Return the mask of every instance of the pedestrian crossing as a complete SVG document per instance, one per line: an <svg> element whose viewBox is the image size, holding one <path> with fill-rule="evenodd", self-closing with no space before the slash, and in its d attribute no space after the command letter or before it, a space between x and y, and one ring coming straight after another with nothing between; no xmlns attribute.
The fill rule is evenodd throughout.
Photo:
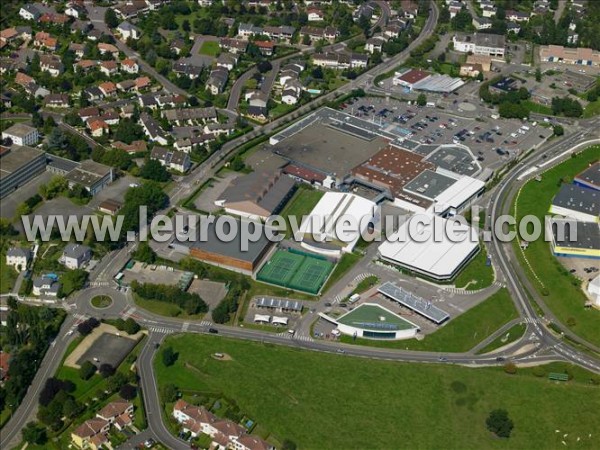
<svg viewBox="0 0 600 450"><path fill-rule="evenodd" d="M375 276L371 273L362 273L358 275L354 280L355 283L359 283L364 280L370 277Z"/></svg>
<svg viewBox="0 0 600 450"><path fill-rule="evenodd" d="M121 314L122 318L125 320L133 315L137 309L136 307L129 307L128 309L124 310Z"/></svg>
<svg viewBox="0 0 600 450"><path fill-rule="evenodd" d="M188 323L190 322L184 322L182 325L181 331L184 332L188 330L190 324Z"/></svg>
<svg viewBox="0 0 600 450"><path fill-rule="evenodd" d="M313 338L307 335L301 334L302 333L297 333L293 334L293 335L286 331L286 332L279 333L278 336L282 337L289 340L303 341L306 342L313 342Z"/></svg>
<svg viewBox="0 0 600 450"><path fill-rule="evenodd" d="M213 325L213 323L209 321L202 321L201 320L200 325L205 327L209 327Z"/></svg>
<svg viewBox="0 0 600 450"><path fill-rule="evenodd" d="M91 281L89 284L90 287L108 287L112 284L108 281Z"/></svg>
<svg viewBox="0 0 600 450"><path fill-rule="evenodd" d="M150 332L162 334L173 334L175 331L173 329L165 327L150 326L148 328Z"/></svg>

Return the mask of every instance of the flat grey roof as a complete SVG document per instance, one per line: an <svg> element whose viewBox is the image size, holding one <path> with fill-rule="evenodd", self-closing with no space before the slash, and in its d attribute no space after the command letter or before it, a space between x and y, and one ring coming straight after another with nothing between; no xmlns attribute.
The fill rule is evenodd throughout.
<svg viewBox="0 0 600 450"><path fill-rule="evenodd" d="M405 290L391 282L386 282L379 287L378 291L386 296L438 324L440 324L449 318L449 314L434 305L430 302L416 296L410 292Z"/></svg>
<svg viewBox="0 0 600 450"><path fill-rule="evenodd" d="M23 123L16 123L2 132L11 135L23 138L29 134L36 131L37 129Z"/></svg>
<svg viewBox="0 0 600 450"><path fill-rule="evenodd" d="M263 225L256 222L241 221L230 216L218 216L213 223L207 226L206 241L200 241L200 231L198 232L199 236L198 240L194 242L179 242L183 245L205 251L248 262L255 263L263 253L265 249L272 244L265 235ZM234 236L232 241L227 242L220 240L217 236L215 222L221 217L228 217L230 221L235 222L239 231L241 223L246 224L253 224L261 229L260 237L254 242L248 242L248 250L242 250L242 242L241 237L242 233L238 232L236 233L230 232L229 228L225 228L226 233Z"/></svg>
<svg viewBox="0 0 600 450"><path fill-rule="evenodd" d="M34 148L26 146L12 146L10 151L0 159L0 178L6 177L30 163L33 160L39 157L45 153L44 151Z"/></svg>
<svg viewBox="0 0 600 450"><path fill-rule="evenodd" d="M225 190L221 196L228 203L244 201L250 201L273 213L294 186L295 182L292 178L284 175L281 176L263 172L254 172L235 179L229 187ZM269 187L265 194L265 190L276 175L278 179Z"/></svg>
<svg viewBox="0 0 600 450"><path fill-rule="evenodd" d="M580 173L576 176L576 180L592 185L596 187L600 188L600 162L596 162L595 164Z"/></svg>
<svg viewBox="0 0 600 450"><path fill-rule="evenodd" d="M426 160L442 168L461 175L467 175L472 176L477 173L481 168L469 151L460 147L450 146L441 146L434 152L425 158Z"/></svg>
<svg viewBox="0 0 600 450"><path fill-rule="evenodd" d="M589 249L600 250L600 226L598 223L577 221L573 221L562 219L552 219L552 231L555 244L561 247L564 247L576 249ZM563 239L559 240L557 234L558 228L555 224L562 222L570 224L575 223L576 225L576 238L571 242L568 227L565 227L565 234Z"/></svg>
<svg viewBox="0 0 600 450"><path fill-rule="evenodd" d="M596 190L579 186L572 184L567 185L563 184L552 202L553 206L555 206L586 214L590 214L596 216L600 216L600 193Z"/></svg>
<svg viewBox="0 0 600 450"><path fill-rule="evenodd" d="M457 180L455 179L430 170L425 170L405 186L403 190L411 192L417 195L425 197L432 200L455 183Z"/></svg>
<svg viewBox="0 0 600 450"><path fill-rule="evenodd" d="M47 165L55 168L65 172L69 172L78 167L79 167L80 163L64 158L54 155L49 154L47 157Z"/></svg>
<svg viewBox="0 0 600 450"><path fill-rule="evenodd" d="M278 309L284 309L298 312L302 311L302 303L297 301L287 300L265 297L260 297L256 302L256 306L261 307L271 308Z"/></svg>

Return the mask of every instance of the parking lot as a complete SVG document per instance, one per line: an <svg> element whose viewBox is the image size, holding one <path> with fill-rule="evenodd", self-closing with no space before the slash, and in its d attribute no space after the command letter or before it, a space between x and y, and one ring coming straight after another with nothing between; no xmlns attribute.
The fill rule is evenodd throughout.
<svg viewBox="0 0 600 450"><path fill-rule="evenodd" d="M185 272L165 266L158 266L153 264L149 264L138 262L136 262L131 268L123 270L123 276L121 279L122 283L129 286L133 280L135 280L140 283L148 283L170 285L174 286L178 285Z"/></svg>
<svg viewBox="0 0 600 450"><path fill-rule="evenodd" d="M246 313L243 319L245 323L252 324L256 324L270 326L275 329L284 331L288 329L294 329L299 320L302 318L302 314L299 312L283 311L279 309L274 309L261 307L257 307L256 304L260 297L254 297L250 302ZM288 319L287 325L276 325L272 323L273 317L284 317ZM255 322L255 315L270 316L271 320L271 323ZM290 300L290 302L301 304L304 312L307 308L303 303L295 300Z"/></svg>
<svg viewBox="0 0 600 450"><path fill-rule="evenodd" d="M427 155L443 144L459 144L467 146L482 167L498 168L510 158L539 145L552 135L552 131L534 122L525 123L518 120L500 120L490 109L484 108L481 117L471 118L462 117L452 112L435 107L420 107L393 99L364 97L341 106L345 112L360 118L382 124L387 124L385 130L405 138L402 145L413 151ZM457 114L460 106L466 108L456 97ZM473 105L474 111L481 111L482 107Z"/></svg>
<svg viewBox="0 0 600 450"><path fill-rule="evenodd" d="M227 289L225 284L208 280L204 280L194 279L187 292L198 294L209 306L209 310L211 310L218 305L218 303L227 295Z"/></svg>

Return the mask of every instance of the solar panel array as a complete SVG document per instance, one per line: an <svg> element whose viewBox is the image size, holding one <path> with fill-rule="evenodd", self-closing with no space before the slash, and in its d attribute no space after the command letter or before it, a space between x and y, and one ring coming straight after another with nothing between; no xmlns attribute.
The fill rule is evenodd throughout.
<svg viewBox="0 0 600 450"><path fill-rule="evenodd" d="M261 297L256 303L257 306L262 307L295 311L302 311L302 305L300 302L296 301L285 300L272 298Z"/></svg>
<svg viewBox="0 0 600 450"><path fill-rule="evenodd" d="M432 321L439 324L450 318L449 314L434 305L430 302L415 295L410 292L405 290L391 282L386 282L379 287L377 291Z"/></svg>
<svg viewBox="0 0 600 450"><path fill-rule="evenodd" d="M361 328L365 328L378 329L394 331L399 329L398 325L389 323L375 322L352 322L352 324Z"/></svg>

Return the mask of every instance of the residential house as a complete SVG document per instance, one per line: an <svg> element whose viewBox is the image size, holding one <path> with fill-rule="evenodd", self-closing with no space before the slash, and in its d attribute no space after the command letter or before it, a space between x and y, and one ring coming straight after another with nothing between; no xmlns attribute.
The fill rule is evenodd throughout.
<svg viewBox="0 0 600 450"><path fill-rule="evenodd" d="M6 256L6 265L14 267L18 271L25 270L31 258L31 250L18 247L12 247L7 250Z"/></svg>
<svg viewBox="0 0 600 450"><path fill-rule="evenodd" d="M47 96L43 100L44 107L63 108L69 108L69 98L68 94L51 94Z"/></svg>
<svg viewBox="0 0 600 450"><path fill-rule="evenodd" d="M178 62L174 62L172 68L174 73L175 73L179 76L185 76L191 79L195 79L199 77L202 73L203 67L197 66L187 63Z"/></svg>
<svg viewBox="0 0 600 450"><path fill-rule="evenodd" d="M324 19L324 15L323 11L319 8L315 7L309 7L306 12L308 17L308 21L311 22L316 22L323 21Z"/></svg>
<svg viewBox="0 0 600 450"><path fill-rule="evenodd" d="M256 40L254 43L258 48L260 52L263 56L270 56L273 54L275 46L273 42L269 41Z"/></svg>
<svg viewBox="0 0 600 450"><path fill-rule="evenodd" d="M159 143L161 145L167 145L168 143L167 135L165 132L155 120L152 116L146 113L142 113L139 120L145 133L151 141Z"/></svg>
<svg viewBox="0 0 600 450"><path fill-rule="evenodd" d="M97 418L102 419L110 423L110 424L114 424L117 419L118 418L123 415L132 416L134 409L134 405L130 402L122 399L118 399L120 400L113 401L108 404L97 413L96 416Z"/></svg>
<svg viewBox="0 0 600 450"><path fill-rule="evenodd" d="M116 95L117 91L115 83L111 82L112 81L108 81L100 84L98 87L104 96L107 97L114 95Z"/></svg>
<svg viewBox="0 0 600 450"><path fill-rule="evenodd" d="M65 247L59 261L69 269L80 269L91 260L92 254L90 247L81 244L69 243Z"/></svg>
<svg viewBox="0 0 600 450"><path fill-rule="evenodd" d="M131 74L137 74L139 71L139 66L137 62L133 59L129 58L127 58L121 61L121 70L124 72Z"/></svg>
<svg viewBox="0 0 600 450"><path fill-rule="evenodd" d="M529 21L530 16L526 12L510 10L505 12L505 20L515 22L525 22Z"/></svg>
<svg viewBox="0 0 600 450"><path fill-rule="evenodd" d="M138 40L141 36L141 30L127 21L120 23L117 28L117 32L120 33L122 40L126 41L126 40L130 38L134 40Z"/></svg>
<svg viewBox="0 0 600 450"><path fill-rule="evenodd" d="M87 11L84 5L83 4L74 2L70 2L65 9L65 15L72 17L76 19L80 19L86 16L87 15Z"/></svg>
<svg viewBox="0 0 600 450"><path fill-rule="evenodd" d="M229 71L233 70L237 62L237 60L236 56L230 53L221 53L217 59L216 64L217 67L222 67L228 70Z"/></svg>
<svg viewBox="0 0 600 450"><path fill-rule="evenodd" d="M113 60L109 60L107 61L102 61L100 64L100 72L104 73L107 77L110 77L117 74L119 70L117 62Z"/></svg>
<svg viewBox="0 0 600 450"><path fill-rule="evenodd" d="M72 42L72 43L69 44L68 50L73 52L78 58L83 58L83 57L85 53L85 46L82 44Z"/></svg>
<svg viewBox="0 0 600 450"><path fill-rule="evenodd" d="M47 72L53 77L57 77L64 72L64 66L58 57L51 55L42 55L40 58L40 69L45 72Z"/></svg>
<svg viewBox="0 0 600 450"><path fill-rule="evenodd" d="M222 67L218 67L211 71L210 75L206 84L207 87L213 95L217 95L222 92L228 80L229 75L229 71Z"/></svg>
<svg viewBox="0 0 600 450"><path fill-rule="evenodd" d="M98 117L100 115L100 111L99 108L95 107L85 107L87 108L83 108L78 111L78 115L81 120L85 122L86 121L90 118L94 117Z"/></svg>
<svg viewBox="0 0 600 450"><path fill-rule="evenodd" d="M238 36L243 37L241 38L247 39L254 35L259 35L263 33L263 29L261 27L257 27L250 23L240 23L238 26Z"/></svg>
<svg viewBox="0 0 600 450"><path fill-rule="evenodd" d="M106 434L107 434L110 428L110 423L105 420L97 418L93 418L86 421L72 432L71 437L73 443L78 447L82 449L87 448L97 449L101 447L102 444L107 442ZM104 438L98 436L103 436Z"/></svg>
<svg viewBox="0 0 600 450"><path fill-rule="evenodd" d="M381 53L382 51L383 45L386 41L382 38L376 37L372 37L367 40L365 45L365 49L367 52L372 54L377 51Z"/></svg>
<svg viewBox="0 0 600 450"><path fill-rule="evenodd" d="M311 40L319 40L323 39L332 42L336 39L339 34L337 28L329 26L324 28L320 28L309 26L305 26L301 28L300 32L301 36L308 35Z"/></svg>
<svg viewBox="0 0 600 450"><path fill-rule="evenodd" d="M275 450L275 446L267 442L259 437L247 434L244 434L233 441L233 450Z"/></svg>
<svg viewBox="0 0 600 450"><path fill-rule="evenodd" d="M112 57L116 59L119 55L119 51L117 47L111 44L105 43L98 43L97 47L101 55L109 54L113 56Z"/></svg>
<svg viewBox="0 0 600 450"><path fill-rule="evenodd" d="M136 84L136 89L138 92L142 90L146 89L150 87L152 82L150 78L146 76L141 76L143 77L139 77L134 80Z"/></svg>
<svg viewBox="0 0 600 450"><path fill-rule="evenodd" d="M41 296L56 297L61 286L59 282L57 277L49 275L43 275L38 277L33 280L33 286L32 291L33 295L37 296Z"/></svg>
<svg viewBox="0 0 600 450"><path fill-rule="evenodd" d="M172 50L176 55L180 55L182 51L186 48L186 44L183 40L178 38L171 41L169 45L170 50Z"/></svg>
<svg viewBox="0 0 600 450"><path fill-rule="evenodd" d="M58 47L58 39L45 32L38 32L35 36L34 42L34 46L52 51L56 51Z"/></svg>
<svg viewBox="0 0 600 450"><path fill-rule="evenodd" d="M220 43L220 48L234 54L241 54L246 52L248 44L249 43L245 40L229 38L221 38Z"/></svg>
<svg viewBox="0 0 600 450"><path fill-rule="evenodd" d="M159 161L161 164L169 169L184 173L188 171L191 166L191 161L189 155L183 151L172 150L159 146L155 146L151 152L150 158Z"/></svg>
<svg viewBox="0 0 600 450"><path fill-rule="evenodd" d="M100 137L111 132L108 124L103 120L99 118L92 118L85 122L90 131L90 134L94 137Z"/></svg>
<svg viewBox="0 0 600 450"><path fill-rule="evenodd" d="M19 11L19 16L26 20L32 20L36 21L41 17L41 13L39 9L35 6L32 4L27 4L23 6L22 6Z"/></svg>

